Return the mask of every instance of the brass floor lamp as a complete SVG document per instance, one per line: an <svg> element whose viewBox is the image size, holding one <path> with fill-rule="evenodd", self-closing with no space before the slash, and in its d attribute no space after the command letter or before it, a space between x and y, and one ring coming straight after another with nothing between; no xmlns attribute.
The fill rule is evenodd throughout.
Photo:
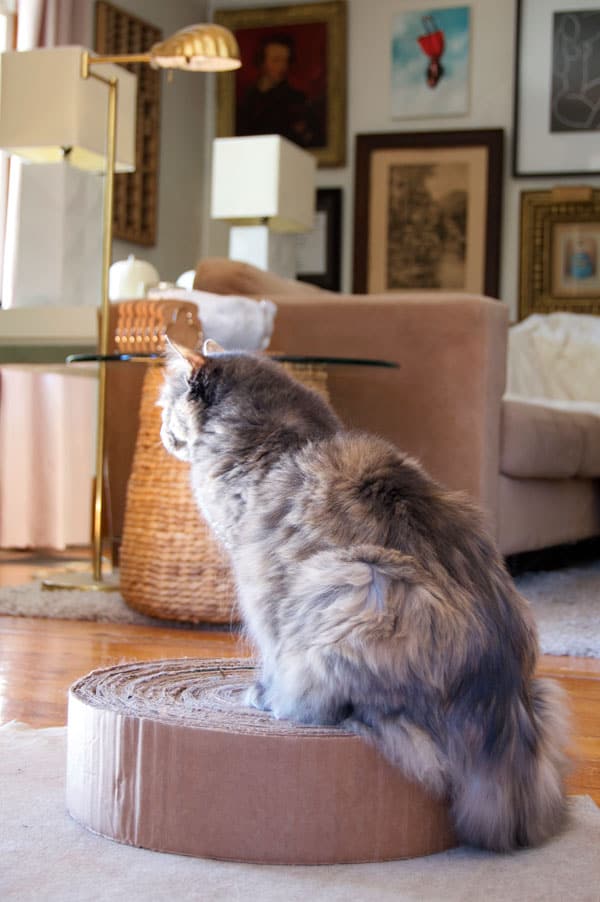
<svg viewBox="0 0 600 902"><path fill-rule="evenodd" d="M114 589L116 584L102 576L102 523L104 480L106 383L106 360L109 350L109 275L112 247L113 191L118 114L118 77L99 74L95 69L111 64L146 63L155 68L176 69L194 72L225 71L239 68L240 64L238 45L232 33L224 27L213 24L199 24L182 29L166 40L156 44L147 53L119 55L95 55L86 50L81 53L81 80L95 79L108 87L108 105L106 125L105 152L106 159L103 216L102 286L99 322L98 364L99 373L92 538L93 552L93 579L87 579L85 574L77 573L64 574L44 582L45 588ZM27 138L23 137L19 146L3 144L10 151L27 157ZM37 156L29 152L29 159L39 159L39 151ZM50 49L39 53L53 53Z"/></svg>

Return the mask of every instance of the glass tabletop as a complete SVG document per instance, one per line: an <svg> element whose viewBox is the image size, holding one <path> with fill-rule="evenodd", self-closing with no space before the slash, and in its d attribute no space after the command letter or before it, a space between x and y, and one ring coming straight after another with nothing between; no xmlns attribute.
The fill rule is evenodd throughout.
<svg viewBox="0 0 600 902"><path fill-rule="evenodd" d="M279 362L285 362L303 364L339 365L378 367L389 368L398 368L400 364L391 361L376 359L330 356L267 354L267 358ZM93 353L73 354L66 357L66 364L92 362L133 362L146 363L153 360L164 363L164 355L160 353L149 353L117 353L104 355Z"/></svg>

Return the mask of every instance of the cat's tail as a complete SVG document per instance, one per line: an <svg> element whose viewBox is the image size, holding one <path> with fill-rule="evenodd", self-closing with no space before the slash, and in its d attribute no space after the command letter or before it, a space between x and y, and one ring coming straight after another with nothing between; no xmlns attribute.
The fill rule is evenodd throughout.
<svg viewBox="0 0 600 902"><path fill-rule="evenodd" d="M553 681L535 678L531 684L529 699L527 704L520 699L516 701L510 716L506 743L502 754L481 751L474 759L467 754L452 787L454 822L460 839L467 843L498 851L505 851L523 846L535 846L559 832L564 822L566 807L564 782L568 760L567 751L569 719L564 693Z"/></svg>

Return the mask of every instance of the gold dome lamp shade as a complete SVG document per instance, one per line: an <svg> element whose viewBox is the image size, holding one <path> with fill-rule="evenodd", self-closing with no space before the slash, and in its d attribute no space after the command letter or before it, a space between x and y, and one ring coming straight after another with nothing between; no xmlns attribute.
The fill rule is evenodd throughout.
<svg viewBox="0 0 600 902"><path fill-rule="evenodd" d="M213 23L203 23L185 27L165 40L153 45L148 52L137 54L113 55L89 55L89 65L95 65L101 63L148 63L152 68L177 69L186 71L209 72L234 70L241 66L240 53L238 44L232 32L224 27Z"/></svg>
<svg viewBox="0 0 600 902"><path fill-rule="evenodd" d="M201 24L187 27L176 32L173 36L153 46L150 51L150 65L156 68L174 68L193 71L225 71L239 68L241 64L239 47L233 33L222 26L214 24Z"/></svg>

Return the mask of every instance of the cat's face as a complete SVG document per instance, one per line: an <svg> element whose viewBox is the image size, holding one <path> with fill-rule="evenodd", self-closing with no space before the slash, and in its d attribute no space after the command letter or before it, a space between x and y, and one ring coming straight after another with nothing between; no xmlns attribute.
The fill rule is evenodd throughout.
<svg viewBox="0 0 600 902"><path fill-rule="evenodd" d="M272 455L297 447L304 442L336 431L341 425L331 408L319 395L293 378L278 363L243 352L226 352L211 340L204 343L201 352L175 347L167 348L167 373L159 404L162 408L161 439L166 449L179 459L194 464L206 453L216 455L233 454L247 462L251 458L258 460L267 452Z"/></svg>
<svg viewBox="0 0 600 902"><path fill-rule="evenodd" d="M206 362L206 357L197 352L193 352L175 345L171 345L166 349L167 373L158 403L162 410L161 440L167 451L182 461L189 462L194 440L199 431L198 418L198 400L191 395L190 386L192 378ZM205 342L202 350L206 353L221 349L213 343Z"/></svg>

